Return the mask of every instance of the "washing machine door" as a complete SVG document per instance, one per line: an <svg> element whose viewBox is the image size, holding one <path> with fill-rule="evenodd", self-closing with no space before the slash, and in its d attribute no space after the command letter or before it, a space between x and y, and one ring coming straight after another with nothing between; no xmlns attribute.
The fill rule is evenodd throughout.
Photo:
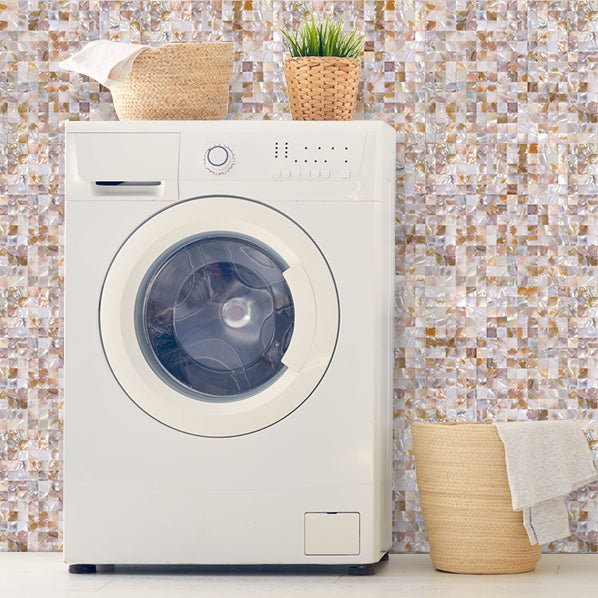
<svg viewBox="0 0 598 598"><path fill-rule="evenodd" d="M254 432L280 421L304 402L319 384L332 358L339 329L338 297L333 277L324 257L312 239L299 225L278 211L259 202L237 197L199 197L175 204L154 215L131 234L112 261L103 286L100 305L100 331L105 354L114 375L129 397L151 417L177 430L201 436L234 436Z"/></svg>

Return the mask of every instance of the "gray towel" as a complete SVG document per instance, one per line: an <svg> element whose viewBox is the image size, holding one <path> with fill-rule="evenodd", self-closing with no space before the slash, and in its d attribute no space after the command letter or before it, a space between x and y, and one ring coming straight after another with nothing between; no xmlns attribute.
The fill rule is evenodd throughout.
<svg viewBox="0 0 598 598"><path fill-rule="evenodd" d="M569 536L568 516L564 498L570 492L595 480L598 476L585 435L577 423L572 420L534 421L496 423L497 430L504 445L509 483L512 496L513 509L523 511L524 524L531 544L542 544Z"/></svg>

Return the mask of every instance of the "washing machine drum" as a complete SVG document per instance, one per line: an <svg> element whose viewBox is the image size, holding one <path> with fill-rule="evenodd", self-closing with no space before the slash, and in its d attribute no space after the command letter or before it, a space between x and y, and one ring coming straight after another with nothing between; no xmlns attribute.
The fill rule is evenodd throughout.
<svg viewBox="0 0 598 598"><path fill-rule="evenodd" d="M158 421L184 432L208 436L231 436L255 432L284 418L308 398L323 377L332 357L338 332L338 300L333 278L325 259L311 238L294 221L264 204L242 198L206 197L180 202L156 214L132 233L114 258L103 286L100 308L101 336L108 362L119 383L136 404Z"/></svg>
<svg viewBox="0 0 598 598"><path fill-rule="evenodd" d="M278 255L252 241L233 235L208 235L187 241L179 248L172 248L156 265L155 271L139 294L137 336L145 350L146 357L158 375L183 393L199 399L239 399L271 382L285 367L281 360L289 345L294 325L294 309L292 295L282 273L289 267Z"/></svg>

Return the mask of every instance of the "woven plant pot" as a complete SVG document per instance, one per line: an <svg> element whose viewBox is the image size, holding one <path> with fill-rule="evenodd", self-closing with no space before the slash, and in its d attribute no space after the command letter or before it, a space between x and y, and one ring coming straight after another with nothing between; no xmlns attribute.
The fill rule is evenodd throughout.
<svg viewBox="0 0 598 598"><path fill-rule="evenodd" d="M354 115L357 89L360 75L360 58L320 57L306 57L290 58L285 61L285 76L288 89L292 117L296 120L352 120Z"/></svg>
<svg viewBox="0 0 598 598"><path fill-rule="evenodd" d="M227 113L234 52L232 43L176 43L145 51L137 57L126 80L111 87L115 109L120 120L218 120L224 118Z"/></svg>
<svg viewBox="0 0 598 598"><path fill-rule="evenodd" d="M417 422L412 425L413 446L416 462L416 474L425 525L431 549L431 557L435 568L442 571L472 574L507 574L532 571L541 556L540 546L531 545L524 527L522 513L513 511L507 475L504 448L494 424L458 424Z"/></svg>

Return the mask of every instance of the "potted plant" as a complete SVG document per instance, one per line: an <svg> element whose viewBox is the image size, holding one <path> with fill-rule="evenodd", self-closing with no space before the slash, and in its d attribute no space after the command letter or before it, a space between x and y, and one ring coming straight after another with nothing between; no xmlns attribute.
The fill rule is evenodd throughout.
<svg viewBox="0 0 598 598"><path fill-rule="evenodd" d="M345 32L341 23L335 23L329 20L317 22L312 14L311 20L305 21L296 32L282 31L292 58L285 60L285 73L292 115L294 120L352 120L354 114L357 89L359 80L361 60L364 44L364 36L355 31Z"/></svg>

